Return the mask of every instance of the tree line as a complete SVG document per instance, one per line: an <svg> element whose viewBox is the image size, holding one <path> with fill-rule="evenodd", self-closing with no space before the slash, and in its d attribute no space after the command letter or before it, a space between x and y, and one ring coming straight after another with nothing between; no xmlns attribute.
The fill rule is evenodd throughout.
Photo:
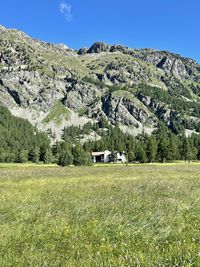
<svg viewBox="0 0 200 267"><path fill-rule="evenodd" d="M82 127L72 126L65 128L62 135L62 141L56 143L51 145L47 134L40 132L35 128L26 120L12 116L6 107L0 107L0 162L14 162L23 163L29 161L37 163L41 161L45 163L56 163L62 166L71 165L91 165L91 152L109 150L114 154L116 151L120 152L125 151L128 162L141 162L141 163L158 161L163 162L178 160L200 160L200 136L193 133L190 137L186 137L183 132L180 134L175 134L171 129L167 127L161 122L156 130L150 135L143 133L135 137L127 133L122 132L118 125L112 126L106 119L102 118L97 122L93 123L89 122ZM92 141L86 141L85 137L91 135L92 132L94 137Z"/></svg>
<svg viewBox="0 0 200 267"><path fill-rule="evenodd" d="M112 126L103 118L98 122L93 124L89 122L82 127L72 126L64 129L62 139L63 137L63 144L68 144L68 151L70 150L73 156L73 148L72 143L75 147L78 144L85 152L90 154L94 151L99 151L110 150L112 154L116 151L120 152L125 151L128 162L139 162L143 163L156 161L163 162L178 160L183 160L187 161L196 160L200 160L200 136L196 134L192 134L190 137L186 137L183 132L179 135L174 134L169 128L164 125L164 123L160 122L157 129L150 135L143 133L135 137L127 133L122 132L118 125ZM93 131L96 135L101 137L100 139L91 141L84 142L84 137Z"/></svg>

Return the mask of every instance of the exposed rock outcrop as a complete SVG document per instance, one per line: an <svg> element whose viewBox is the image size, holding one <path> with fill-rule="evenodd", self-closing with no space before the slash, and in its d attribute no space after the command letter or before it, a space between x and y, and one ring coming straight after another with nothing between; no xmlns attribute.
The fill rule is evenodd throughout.
<svg viewBox="0 0 200 267"><path fill-rule="evenodd" d="M77 114L69 116L68 121L62 121L61 126L57 125L57 131L66 125L75 123L74 118L79 115L78 123L86 121L103 116L113 124L117 123L124 127L147 127L154 129L160 119L169 126L174 117L182 123L180 108L176 107L176 101L186 107L184 119L189 120L191 116L198 118L200 87L200 66L194 61L169 52L149 49L133 49L120 45L110 45L100 42L95 43L88 49L83 47L77 52L62 44L56 45L36 40L17 30L11 30L0 26L0 104L4 105L17 115L27 117L32 123L45 130L49 127L55 127L55 123L44 124L45 118L56 103L60 101L70 114ZM140 90L141 85L148 85L151 92ZM28 116L24 116L27 111Z"/></svg>

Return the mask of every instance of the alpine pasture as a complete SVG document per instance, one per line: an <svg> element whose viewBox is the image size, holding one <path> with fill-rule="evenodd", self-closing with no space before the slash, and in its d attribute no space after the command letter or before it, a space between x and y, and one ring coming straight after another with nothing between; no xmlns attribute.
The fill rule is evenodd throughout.
<svg viewBox="0 0 200 267"><path fill-rule="evenodd" d="M0 165L0 266L45 266L90 267L173 266L200 266L200 163L178 163L176 164L114 165L99 165L87 167L67 167L23 165Z"/></svg>

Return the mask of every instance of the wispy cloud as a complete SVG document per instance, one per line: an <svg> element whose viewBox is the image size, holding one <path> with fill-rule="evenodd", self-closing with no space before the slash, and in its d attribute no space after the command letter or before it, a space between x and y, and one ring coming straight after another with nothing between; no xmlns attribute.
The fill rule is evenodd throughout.
<svg viewBox="0 0 200 267"><path fill-rule="evenodd" d="M65 2L61 2L59 6L59 7L61 14L63 14L67 22L68 22L72 21L73 17L72 15L72 11L70 10L72 10L72 6L69 4Z"/></svg>

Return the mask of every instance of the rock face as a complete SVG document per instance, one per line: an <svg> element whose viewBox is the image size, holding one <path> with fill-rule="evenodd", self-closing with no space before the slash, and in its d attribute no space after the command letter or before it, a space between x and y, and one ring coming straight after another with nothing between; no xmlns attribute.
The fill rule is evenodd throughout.
<svg viewBox="0 0 200 267"><path fill-rule="evenodd" d="M56 132L60 131L65 125L76 124L82 124L86 122L103 116L113 124L117 123L124 127L140 128L153 130L160 119L169 126L173 120L185 116L185 120L199 121L200 107L199 101L200 91L200 67L195 61L164 51L158 51L150 49L133 49L120 45L109 45L98 41L89 48L81 48L78 52L70 49L64 44L55 45L36 40L17 30L11 30L0 26L0 104L6 106L16 115L27 118L35 125L44 130L57 127ZM53 123L45 123L45 117L49 115L50 111L58 101L73 115L69 116L68 121L62 121L60 126ZM176 103L180 103L184 107L188 107L182 112L179 104L176 108ZM63 114L55 114L51 117L60 116Z"/></svg>
<svg viewBox="0 0 200 267"><path fill-rule="evenodd" d="M88 53L98 53L105 52L109 52L110 46L104 43L100 42L96 42L96 44L95 42L87 52Z"/></svg>
<svg viewBox="0 0 200 267"><path fill-rule="evenodd" d="M85 55L87 53L88 49L89 48L82 48L78 50L78 55Z"/></svg>

